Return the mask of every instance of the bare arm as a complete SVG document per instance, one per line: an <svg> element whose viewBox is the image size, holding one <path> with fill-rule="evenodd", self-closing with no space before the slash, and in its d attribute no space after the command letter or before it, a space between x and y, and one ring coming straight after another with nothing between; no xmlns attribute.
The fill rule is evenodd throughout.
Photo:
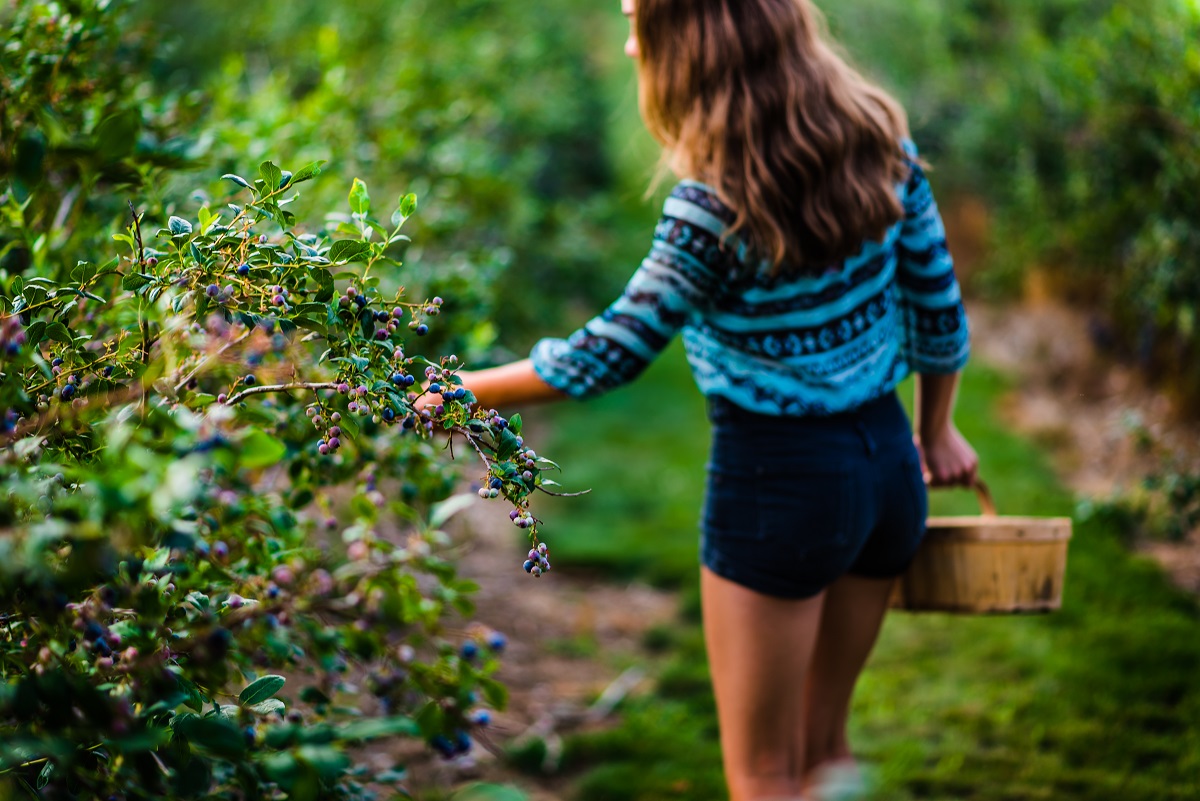
<svg viewBox="0 0 1200 801"><path fill-rule="evenodd" d="M529 358L512 363L478 371L460 373L464 385L476 395L480 407L487 409L506 409L530 403L564 399L568 397L545 382L534 369Z"/></svg>
<svg viewBox="0 0 1200 801"><path fill-rule="evenodd" d="M960 373L942 374L926 373L917 376L914 400L916 443L920 452L927 481L931 486L969 486L974 483L978 467L978 458L974 450L953 424L953 411Z"/></svg>

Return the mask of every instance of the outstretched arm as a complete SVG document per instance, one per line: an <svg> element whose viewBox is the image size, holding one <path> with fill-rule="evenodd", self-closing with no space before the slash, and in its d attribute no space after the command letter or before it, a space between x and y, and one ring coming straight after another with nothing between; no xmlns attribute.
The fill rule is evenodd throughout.
<svg viewBox="0 0 1200 801"><path fill-rule="evenodd" d="M464 385L476 395L481 408L502 410L531 403L564 399L568 396L548 384L538 375L529 359L524 359L517 362L477 371L460 373Z"/></svg>

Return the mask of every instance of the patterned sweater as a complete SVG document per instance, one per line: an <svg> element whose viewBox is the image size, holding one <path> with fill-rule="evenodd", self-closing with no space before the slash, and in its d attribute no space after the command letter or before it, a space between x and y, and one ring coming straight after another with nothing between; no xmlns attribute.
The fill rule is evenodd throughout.
<svg viewBox="0 0 1200 801"><path fill-rule="evenodd" d="M574 398L592 397L634 380L681 329L689 363L702 394L722 396L747 410L770 415L825 415L850 410L892 391L910 373L953 373L965 366L969 350L967 319L936 204L911 142L905 142L911 176L897 188L905 213L880 242L866 242L858 254L821 275L772 279L765 263L748 269L749 248L735 237L722 244L722 235L735 217L710 187L690 180L679 183L667 199L649 253L619 299L567 339L542 339L530 353L534 368L546 382Z"/></svg>

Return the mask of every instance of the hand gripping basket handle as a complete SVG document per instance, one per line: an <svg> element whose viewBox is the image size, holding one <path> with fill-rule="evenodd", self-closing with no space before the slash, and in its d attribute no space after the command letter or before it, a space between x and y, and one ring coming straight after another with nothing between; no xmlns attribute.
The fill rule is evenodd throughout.
<svg viewBox="0 0 1200 801"><path fill-rule="evenodd" d="M982 517L997 517L997 512L996 507L990 491L987 485L980 478L976 477L973 487L979 501Z"/></svg>

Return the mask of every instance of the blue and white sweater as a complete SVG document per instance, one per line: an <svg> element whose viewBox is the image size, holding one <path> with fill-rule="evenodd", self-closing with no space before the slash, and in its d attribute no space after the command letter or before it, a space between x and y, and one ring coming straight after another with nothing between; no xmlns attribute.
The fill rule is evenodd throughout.
<svg viewBox="0 0 1200 801"><path fill-rule="evenodd" d="M910 373L954 373L965 365L969 351L967 320L939 212L911 142L905 142L911 174L897 189L905 213L880 242L866 242L860 253L822 275L772 279L765 264L747 270L748 247L735 237L722 244L722 236L735 216L707 185L687 180L677 185L667 200L649 253L617 301L567 339L542 339L530 354L535 370L550 385L575 398L592 397L634 380L681 329L689 363L702 394L722 396L747 410L770 415L826 415L849 410L888 393Z"/></svg>

